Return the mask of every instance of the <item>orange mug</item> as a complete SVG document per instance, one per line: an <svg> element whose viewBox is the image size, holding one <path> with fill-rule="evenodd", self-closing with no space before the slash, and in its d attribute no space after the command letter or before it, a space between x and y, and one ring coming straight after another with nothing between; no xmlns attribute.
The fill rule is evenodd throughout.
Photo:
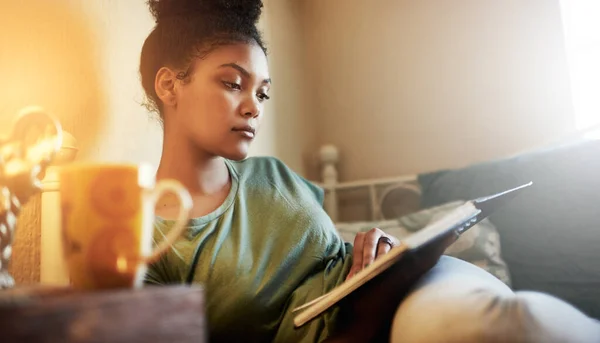
<svg viewBox="0 0 600 343"><path fill-rule="evenodd" d="M161 180L156 182L153 171L149 165L79 163L62 167L59 173L59 181L63 250L72 286L78 289L140 288L147 270L147 265L157 260L181 235L187 223L192 205L192 199L186 188L176 180ZM169 192L174 193L179 200L180 208L176 223L160 244L153 251L154 212L155 204L162 195Z"/></svg>

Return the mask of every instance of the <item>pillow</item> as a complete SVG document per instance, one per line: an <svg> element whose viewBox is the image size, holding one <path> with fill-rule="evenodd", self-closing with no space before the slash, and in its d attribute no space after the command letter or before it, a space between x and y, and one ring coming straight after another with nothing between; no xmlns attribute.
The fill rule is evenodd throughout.
<svg viewBox="0 0 600 343"><path fill-rule="evenodd" d="M457 241L447 248L445 255L452 256L473 264L485 270L509 286L511 286L510 274L506 263L501 255L500 237L496 228L488 219L484 219L461 235ZM463 201L455 201L444 204L419 211L415 213L404 216L398 219L399 226L403 228L400 232L393 229L388 233L400 238L417 231L423 228L431 222L439 219L463 204Z"/></svg>
<svg viewBox="0 0 600 343"><path fill-rule="evenodd" d="M443 253L447 256L452 256L475 265L485 270L510 287L511 281L507 265L501 256L500 237L495 227L489 220L485 219L467 231ZM455 201L438 206L422 210L399 218L395 220L370 221L349 223L337 223L336 227L342 238L346 241L352 243L356 233L368 231L376 227L400 240L417 231L422 229L430 223L442 217L464 203L460 201Z"/></svg>
<svg viewBox="0 0 600 343"><path fill-rule="evenodd" d="M423 195L421 208L428 208L456 200L471 199L489 195L532 181L534 186L492 214L489 218L501 236L502 252L511 274L512 289L517 290L533 290L548 293L565 300L591 316L600 320L600 140L589 140L557 146L547 146L529 153L520 154L514 157L487 161L456 169L432 172L418 176Z"/></svg>

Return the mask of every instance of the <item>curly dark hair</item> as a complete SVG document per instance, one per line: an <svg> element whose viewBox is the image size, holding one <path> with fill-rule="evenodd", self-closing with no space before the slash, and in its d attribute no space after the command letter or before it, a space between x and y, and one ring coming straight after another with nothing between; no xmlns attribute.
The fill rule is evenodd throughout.
<svg viewBox="0 0 600 343"><path fill-rule="evenodd" d="M155 91L155 78L159 69L164 66L169 66L186 70L178 74L178 79L185 80L190 73L189 66L194 58L202 58L211 51L219 46L240 42L249 43L256 43L266 54L267 50L256 25L261 14L263 5L261 0L149 0L147 3L151 13L155 19L156 25L143 44L140 60L140 68L141 82L146 94L146 100L144 104L151 112L157 112L162 123L164 119L162 112L162 104Z"/></svg>

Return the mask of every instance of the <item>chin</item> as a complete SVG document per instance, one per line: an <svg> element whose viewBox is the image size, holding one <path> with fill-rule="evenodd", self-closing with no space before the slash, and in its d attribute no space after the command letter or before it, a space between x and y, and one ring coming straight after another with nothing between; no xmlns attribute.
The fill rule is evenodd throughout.
<svg viewBox="0 0 600 343"><path fill-rule="evenodd" d="M227 151L220 155L224 158L235 161L241 161L247 158L249 154L248 147L242 148L237 147L237 149L232 149Z"/></svg>
<svg viewBox="0 0 600 343"><path fill-rule="evenodd" d="M237 161L237 162L245 160L248 156L248 154L235 154L237 155L226 156L222 156L228 160Z"/></svg>

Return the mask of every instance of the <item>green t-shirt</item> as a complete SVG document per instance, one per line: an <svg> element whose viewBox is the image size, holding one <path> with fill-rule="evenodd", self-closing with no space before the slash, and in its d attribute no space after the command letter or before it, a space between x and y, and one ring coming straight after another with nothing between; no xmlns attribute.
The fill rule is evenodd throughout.
<svg viewBox="0 0 600 343"><path fill-rule="evenodd" d="M279 342L321 342L334 330L339 311L335 309L300 328L294 328L292 309L327 292L344 280L352 264L352 246L341 239L329 217L322 207L323 191L295 173L277 159L269 157L253 157L240 162L227 161L232 180L231 190L223 204L214 212L202 217L190 219L188 230L159 261L149 267L146 282L150 284L184 283L193 274L193 283L201 284L206 290L206 308L210 341ZM155 240L160 240L174 222L156 218ZM191 270L196 250L198 255L196 267Z"/></svg>

